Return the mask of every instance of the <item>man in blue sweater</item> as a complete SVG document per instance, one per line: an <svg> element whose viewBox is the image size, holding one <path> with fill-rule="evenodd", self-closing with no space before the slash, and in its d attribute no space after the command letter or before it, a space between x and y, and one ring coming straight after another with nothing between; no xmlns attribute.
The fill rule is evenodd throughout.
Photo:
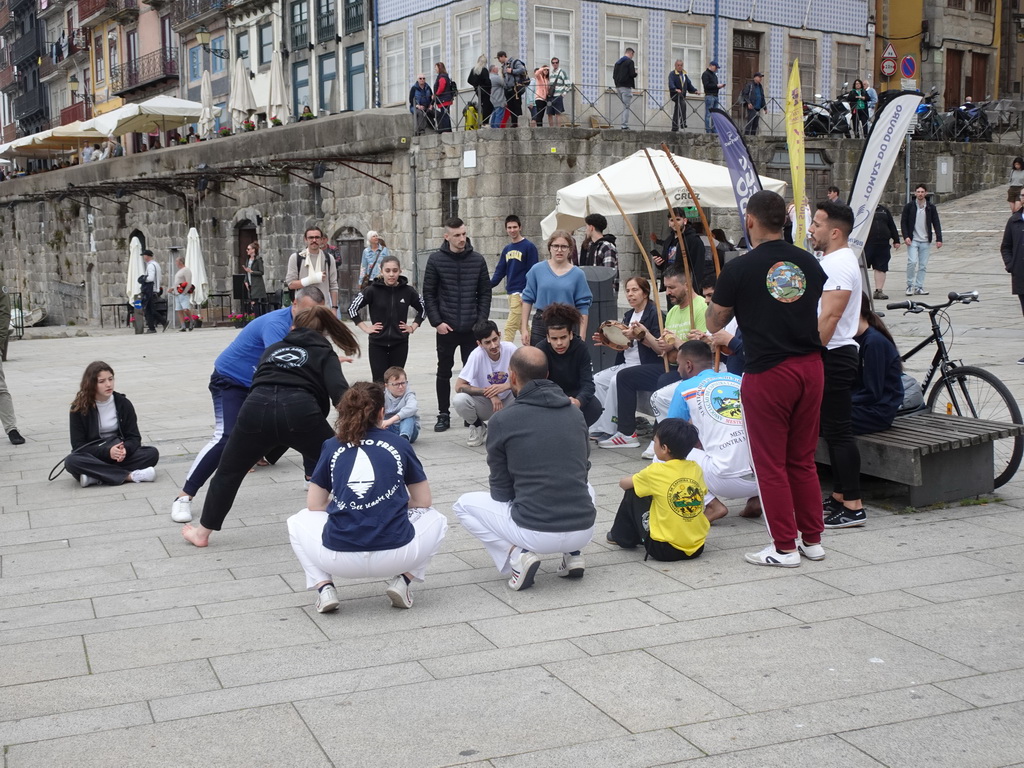
<svg viewBox="0 0 1024 768"><path fill-rule="evenodd" d="M188 473L181 491L172 504L171 517L177 523L191 522L191 500L217 468L225 446L232 431L240 409L248 393L257 366L266 348L284 339L291 329L293 317L303 309L326 304L323 292L315 286L308 286L297 291L293 305L260 316L247 325L216 359L209 385L215 411L215 432L206 446L199 452Z"/></svg>
<svg viewBox="0 0 1024 768"><path fill-rule="evenodd" d="M531 267L538 263L539 258L536 246L521 235L521 222L518 216L513 214L506 217L505 228L511 242L503 249L491 279L492 290L504 277L508 299L509 312L503 332L503 341L514 342L516 331L520 329L522 304L521 294L526 285L526 276Z"/></svg>

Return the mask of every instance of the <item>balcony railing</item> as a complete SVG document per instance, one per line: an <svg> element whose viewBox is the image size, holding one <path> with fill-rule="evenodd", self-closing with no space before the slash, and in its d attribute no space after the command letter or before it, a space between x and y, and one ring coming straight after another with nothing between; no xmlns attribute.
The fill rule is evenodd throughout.
<svg viewBox="0 0 1024 768"><path fill-rule="evenodd" d="M40 58L40 63L38 67L38 77L40 81L45 81L60 73L59 70L53 59L51 51L46 51Z"/></svg>
<svg viewBox="0 0 1024 768"><path fill-rule="evenodd" d="M37 87L31 91L15 99L13 103L14 116L16 120L23 120L41 111L44 105L43 94L43 89Z"/></svg>
<svg viewBox="0 0 1024 768"><path fill-rule="evenodd" d="M110 84L111 92L118 95L152 84L169 79L177 79L179 72L176 51L170 48L163 48L118 66L112 67L110 75Z"/></svg>
<svg viewBox="0 0 1024 768"><path fill-rule="evenodd" d="M76 121L90 119L89 111L85 100L80 100L61 110L60 115L60 125L66 125Z"/></svg>
<svg viewBox="0 0 1024 768"><path fill-rule="evenodd" d="M86 21L108 10L108 0L78 0L78 13L79 23L84 25Z"/></svg>
<svg viewBox="0 0 1024 768"><path fill-rule="evenodd" d="M337 27L335 17L333 10L317 18L316 23L316 43L325 43L334 42L337 35Z"/></svg>
<svg viewBox="0 0 1024 768"><path fill-rule="evenodd" d="M30 60L38 58L41 54L38 31L38 27L16 39L12 47L12 55L11 60L13 64L18 65Z"/></svg>
<svg viewBox="0 0 1024 768"><path fill-rule="evenodd" d="M37 11L37 18L43 18L60 10L64 4L64 0L38 0Z"/></svg>
<svg viewBox="0 0 1024 768"><path fill-rule="evenodd" d="M109 0L109 5L113 12L113 17L121 22L125 22L133 20L137 18L139 14L139 5L138 0Z"/></svg>
<svg viewBox="0 0 1024 768"><path fill-rule="evenodd" d="M344 11L344 34L347 35L359 32L364 29L364 4L363 0L345 0Z"/></svg>
<svg viewBox="0 0 1024 768"><path fill-rule="evenodd" d="M292 50L295 51L306 48L310 41L309 30L309 23L307 19L303 21L293 22L291 29Z"/></svg>
<svg viewBox="0 0 1024 768"><path fill-rule="evenodd" d="M179 0L173 3L172 22L174 26L197 24L215 15L224 13L230 6L230 0Z"/></svg>

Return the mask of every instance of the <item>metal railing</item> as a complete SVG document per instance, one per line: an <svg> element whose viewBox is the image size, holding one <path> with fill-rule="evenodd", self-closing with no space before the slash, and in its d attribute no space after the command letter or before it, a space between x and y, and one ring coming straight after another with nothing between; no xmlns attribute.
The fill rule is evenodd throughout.
<svg viewBox="0 0 1024 768"><path fill-rule="evenodd" d="M317 17L316 22L316 43L323 43L334 42L337 35L337 29L334 10L333 10Z"/></svg>
<svg viewBox="0 0 1024 768"><path fill-rule="evenodd" d="M359 32L364 29L364 0L345 0L344 9L344 34L347 35Z"/></svg>
<svg viewBox="0 0 1024 768"><path fill-rule="evenodd" d="M91 17L106 10L108 5L107 0L78 0L78 19L81 24Z"/></svg>
<svg viewBox="0 0 1024 768"><path fill-rule="evenodd" d="M223 12L231 6L230 0L178 0L172 4L172 24L176 25L211 14Z"/></svg>
<svg viewBox="0 0 1024 768"><path fill-rule="evenodd" d="M40 45L38 27L31 30L16 39L12 47L12 53L11 62L16 65L29 60L36 58L40 55Z"/></svg>
<svg viewBox="0 0 1024 768"><path fill-rule="evenodd" d="M179 73L176 50L172 48L162 48L133 60L111 68L110 77L110 84L111 92L117 94L126 92L151 83L170 78L177 78Z"/></svg>
<svg viewBox="0 0 1024 768"><path fill-rule="evenodd" d="M38 87L15 99L13 103L14 116L16 120L22 120L38 112L42 111L44 102L42 97L43 93L43 89Z"/></svg>
<svg viewBox="0 0 1024 768"><path fill-rule="evenodd" d="M89 112L85 100L80 100L62 109L60 113L60 125L66 125L81 120L85 120L89 118Z"/></svg>
<svg viewBox="0 0 1024 768"><path fill-rule="evenodd" d="M291 39L293 51L308 47L310 41L309 30L309 21L307 20L293 22L291 26Z"/></svg>

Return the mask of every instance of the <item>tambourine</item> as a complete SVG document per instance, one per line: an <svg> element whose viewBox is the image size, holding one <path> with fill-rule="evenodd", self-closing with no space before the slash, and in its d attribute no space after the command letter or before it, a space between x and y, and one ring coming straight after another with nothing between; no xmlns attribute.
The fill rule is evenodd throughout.
<svg viewBox="0 0 1024 768"><path fill-rule="evenodd" d="M606 346L617 351L622 351L626 349L631 345L632 341L626 334L629 327L619 321L609 320L602 322L598 329L598 332Z"/></svg>

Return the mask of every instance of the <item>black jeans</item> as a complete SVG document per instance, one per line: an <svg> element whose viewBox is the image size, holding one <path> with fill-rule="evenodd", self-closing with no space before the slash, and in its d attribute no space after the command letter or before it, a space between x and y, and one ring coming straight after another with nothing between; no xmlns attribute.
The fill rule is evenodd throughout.
<svg viewBox="0 0 1024 768"><path fill-rule="evenodd" d="M820 434L827 442L834 480L833 485L834 492L843 494L845 501L861 500L859 451L854 440L852 426L852 389L856 381L859 365L859 352L856 346L848 345L830 350L826 350L823 357L824 369L824 386L820 415Z"/></svg>
<svg viewBox="0 0 1024 768"><path fill-rule="evenodd" d="M315 468L320 455L323 442L334 434L313 394L294 387L261 385L251 391L242 406L223 452L204 504L201 520L203 526L212 530L220 530L223 522L232 506L241 483L255 463L269 451L279 446L286 446L302 453L305 473L309 477Z"/></svg>
<svg viewBox="0 0 1024 768"><path fill-rule="evenodd" d="M641 391L656 391L660 378L666 374L664 363L651 363L625 368L619 371L615 377L617 392L617 417L618 431L627 436L635 433L636 425L637 394ZM666 375L673 377L669 382L679 380L678 372L670 368Z"/></svg>
<svg viewBox="0 0 1024 768"><path fill-rule="evenodd" d="M368 343L368 357L371 370L372 380L378 382L384 382L384 374L387 369L394 366L404 367L408 358L409 342L407 340L397 344L389 345Z"/></svg>
<svg viewBox="0 0 1024 768"><path fill-rule="evenodd" d="M121 462L116 462L109 458L101 458L87 452L74 452L65 457L65 470L77 480L83 475L96 479L106 485L118 485L126 481L132 471L157 465L159 458L159 450L151 446L141 446Z"/></svg>
<svg viewBox="0 0 1024 768"><path fill-rule="evenodd" d="M704 551L703 545L693 553L689 555L667 543L651 539L647 522L651 501L650 497L639 497L633 489L626 489L617 511L610 533L611 538L623 548L633 548L642 543L647 553L645 560L649 557L659 561L674 561L698 558Z"/></svg>
<svg viewBox="0 0 1024 768"><path fill-rule="evenodd" d="M439 413L448 414L450 410L451 378L454 365L455 349L460 349L462 362L465 364L471 352L477 346L472 331L450 331L448 334L436 334L436 345L438 364L436 379L436 390Z"/></svg>
<svg viewBox="0 0 1024 768"><path fill-rule="evenodd" d="M153 283L142 283L141 298L145 322L149 330L155 330L155 326L157 321L156 306L156 298ZM138 317L135 321L138 322Z"/></svg>
<svg viewBox="0 0 1024 768"><path fill-rule="evenodd" d="M672 131L677 131L686 127L686 109L685 94L673 94L672 99L674 105L672 119Z"/></svg>

